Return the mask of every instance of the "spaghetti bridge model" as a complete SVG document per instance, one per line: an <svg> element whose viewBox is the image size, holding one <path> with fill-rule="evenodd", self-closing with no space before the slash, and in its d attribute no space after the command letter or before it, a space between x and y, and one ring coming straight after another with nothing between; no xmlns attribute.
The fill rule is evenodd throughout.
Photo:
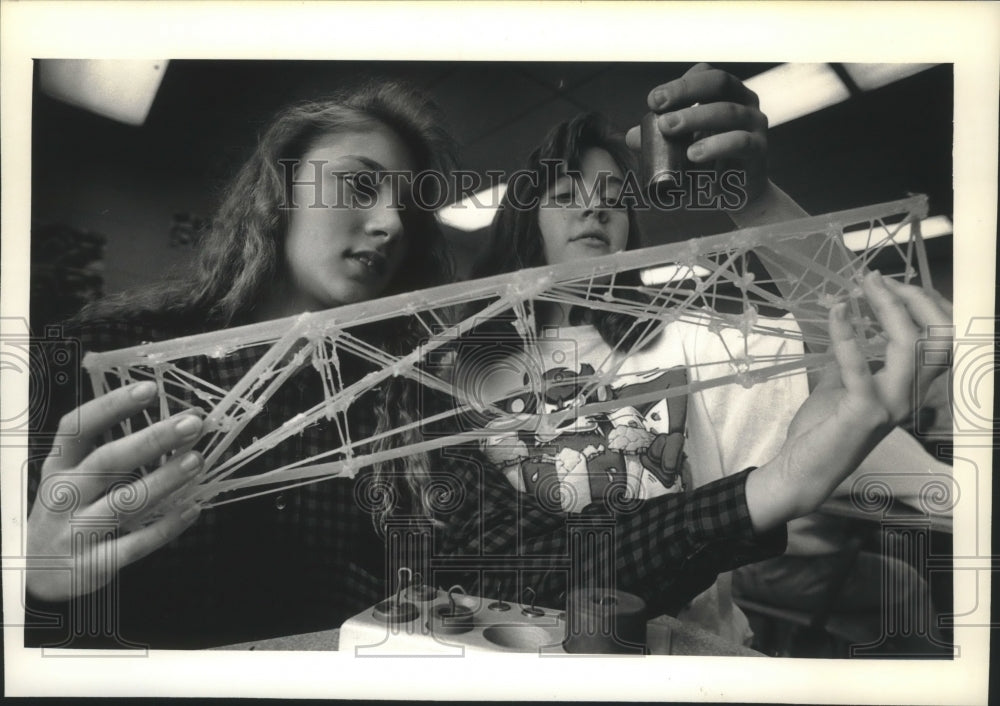
<svg viewBox="0 0 1000 706"><path fill-rule="evenodd" d="M849 302L849 316L868 359L880 359L885 346L859 286L865 271L874 267L901 281L929 286L927 259L918 225L927 212L926 197L914 196L903 200L665 245L437 287L283 319L86 356L83 362L97 395L129 382L156 381L160 402L140 419L123 422L122 433L188 409L205 416L204 434L197 446L205 458L201 479L173 501L215 505L334 477L353 477L366 465L484 438L490 431L448 422L482 413L493 419L507 414L510 428L533 422L512 414L454 380L446 361L487 321L503 318L519 334L521 350L528 350L538 335L532 302L567 304L632 315L639 322L689 321L717 331L726 328L796 339L805 353L784 359L754 360L747 350L728 350L728 375L672 388L668 394L683 394L714 385L736 383L748 386L762 380L825 366L828 362L827 311L839 301ZM352 438L348 418L357 400L397 375L408 379L448 403L424 418L368 438ZM278 388L305 366L314 366L322 380L322 400L258 438L240 434ZM316 423L333 425L331 448L282 467L250 473L247 465ZM252 346L264 351L253 367L228 390L192 375L186 363L200 356L223 357ZM413 350L393 355L365 341L364 327L411 327L416 323L427 335ZM580 382L589 389L612 384L627 353L619 351ZM342 380L342 361L348 358L367 362L364 374ZM604 411L600 401L552 414L580 416ZM798 327L778 326L761 312L794 315ZM867 241L853 252L844 246L844 232ZM631 332L641 340L657 333L649 325ZM453 431L436 435L418 433L430 426ZM650 400L616 400L616 406Z"/></svg>

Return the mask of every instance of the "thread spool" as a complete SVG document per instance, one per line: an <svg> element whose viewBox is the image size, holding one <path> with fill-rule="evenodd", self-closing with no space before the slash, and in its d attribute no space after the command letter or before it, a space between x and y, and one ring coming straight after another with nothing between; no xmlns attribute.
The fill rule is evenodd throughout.
<svg viewBox="0 0 1000 706"><path fill-rule="evenodd" d="M640 161L642 185L651 193L662 187L674 188L682 186L684 172L688 166L686 152L691 140L669 140L660 131L656 124L657 113L649 112L641 120L641 150Z"/></svg>
<svg viewBox="0 0 1000 706"><path fill-rule="evenodd" d="M646 654L646 606L641 598L629 593L607 589L577 589L569 593L567 603L567 618L566 635L563 646L567 653L588 654Z"/></svg>

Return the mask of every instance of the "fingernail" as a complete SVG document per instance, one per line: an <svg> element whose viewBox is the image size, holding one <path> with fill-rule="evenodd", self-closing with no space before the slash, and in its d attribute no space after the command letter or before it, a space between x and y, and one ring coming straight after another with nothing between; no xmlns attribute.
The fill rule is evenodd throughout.
<svg viewBox="0 0 1000 706"><path fill-rule="evenodd" d="M656 89L653 96L654 100L658 105L661 108L668 104L670 100L670 96L668 92L664 89Z"/></svg>
<svg viewBox="0 0 1000 706"><path fill-rule="evenodd" d="M197 504L193 504L181 513L180 518L183 521L191 521L200 514L201 510L201 506Z"/></svg>
<svg viewBox="0 0 1000 706"><path fill-rule="evenodd" d="M202 462L202 458L200 454L192 451L183 456L180 462L180 466L182 470L191 475L201 467Z"/></svg>
<svg viewBox="0 0 1000 706"><path fill-rule="evenodd" d="M202 423L199 418L190 415L186 415L175 423L175 430L185 439L191 438L197 435L201 429Z"/></svg>
<svg viewBox="0 0 1000 706"><path fill-rule="evenodd" d="M688 153L689 158L695 160L700 159L704 152L704 148L701 144L696 144L689 148Z"/></svg>
<svg viewBox="0 0 1000 706"><path fill-rule="evenodd" d="M157 388L155 383L146 381L133 386L129 393L134 400L141 401L146 401L153 398L152 397L156 394Z"/></svg>
<svg viewBox="0 0 1000 706"><path fill-rule="evenodd" d="M679 115L675 113L666 113L661 119L665 125L667 129L675 129L680 126L682 121Z"/></svg>

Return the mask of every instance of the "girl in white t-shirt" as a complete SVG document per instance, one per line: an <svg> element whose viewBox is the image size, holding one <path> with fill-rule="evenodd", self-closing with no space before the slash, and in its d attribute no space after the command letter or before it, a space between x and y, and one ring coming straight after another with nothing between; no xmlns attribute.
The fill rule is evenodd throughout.
<svg viewBox="0 0 1000 706"><path fill-rule="evenodd" d="M712 387L688 396L671 394L670 388L731 374L729 351L745 349L760 365L803 353L795 322L788 317L770 322L774 335L743 334L734 328L705 327L706 321L678 320L666 325L607 310L540 301L531 306L538 330L530 349L510 354L523 360L496 366L487 377L491 389L478 391L516 414L560 411L588 402L634 397L638 387L664 390L663 397L585 417L554 415L568 421L551 428L541 426L530 436L498 429L482 446L488 462L520 490L535 494L565 512L578 512L605 493L608 486L620 483L627 497L641 500L696 487L756 465L746 480L746 503L756 531L763 531L814 510L909 410L913 374L912 359L899 354L924 325L949 321L949 313L919 289L884 280L877 273L865 279L864 290L892 342L888 366L873 377L861 357L841 305L833 307L829 326L839 367L811 397L804 375L776 378L748 389L734 384ZM641 247L634 208L623 196L635 164L625 141L615 136L600 115L583 115L555 127L531 156L519 179L511 181L493 225L493 239L475 274L483 276L605 255ZM687 158L699 168L722 164L741 167L745 200L730 214L740 227L788 219L805 214L765 178L766 122L753 94L730 75L699 64L683 78L651 91L649 108L660 113L656 126L667 136L699 135L687 150ZM740 643L752 636L745 618L733 604L728 574L689 604L681 615ZM617 274L613 297L640 299L636 272ZM590 385L606 370L616 370L612 386Z"/></svg>

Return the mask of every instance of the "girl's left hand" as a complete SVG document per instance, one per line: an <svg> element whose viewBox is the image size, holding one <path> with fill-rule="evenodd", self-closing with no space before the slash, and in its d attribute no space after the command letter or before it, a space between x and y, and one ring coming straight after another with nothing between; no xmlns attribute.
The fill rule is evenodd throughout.
<svg viewBox="0 0 1000 706"><path fill-rule="evenodd" d="M830 314L831 345L837 365L828 368L817 386L790 424L788 439L794 439L829 423L833 415L839 415L845 424L877 435L909 420L920 407L924 396L937 377L949 370L948 364L930 365L920 354L919 346L933 339L936 352L951 351L951 338L936 333L951 328L952 306L939 293L900 283L877 272L868 272L863 282L863 291L883 329L882 336L886 339L885 362L877 372L872 373L856 342L853 329L845 318L846 304L839 304Z"/></svg>
<svg viewBox="0 0 1000 706"><path fill-rule="evenodd" d="M714 170L719 177L726 170L739 170L745 174L745 187L748 203L759 197L767 186L767 117L760 111L758 96L734 76L700 62L679 78L654 88L646 99L651 111L659 114L656 123L665 138L675 140L693 140L687 150L687 157L698 170ZM630 148L638 150L641 144L640 129L637 125L627 132L627 141Z"/></svg>
<svg viewBox="0 0 1000 706"><path fill-rule="evenodd" d="M865 295L882 327L886 339L885 364L873 374L845 314L843 303L831 309L829 328L836 365L829 369L820 384L798 410L789 427L786 441L776 458L752 472L747 482L747 501L756 530L766 529L815 510L895 426L911 417L935 377L948 372L947 355L939 356L941 363L920 354L921 346L930 351L950 352L951 306L939 295L883 277L877 273L867 273L863 285Z"/></svg>

